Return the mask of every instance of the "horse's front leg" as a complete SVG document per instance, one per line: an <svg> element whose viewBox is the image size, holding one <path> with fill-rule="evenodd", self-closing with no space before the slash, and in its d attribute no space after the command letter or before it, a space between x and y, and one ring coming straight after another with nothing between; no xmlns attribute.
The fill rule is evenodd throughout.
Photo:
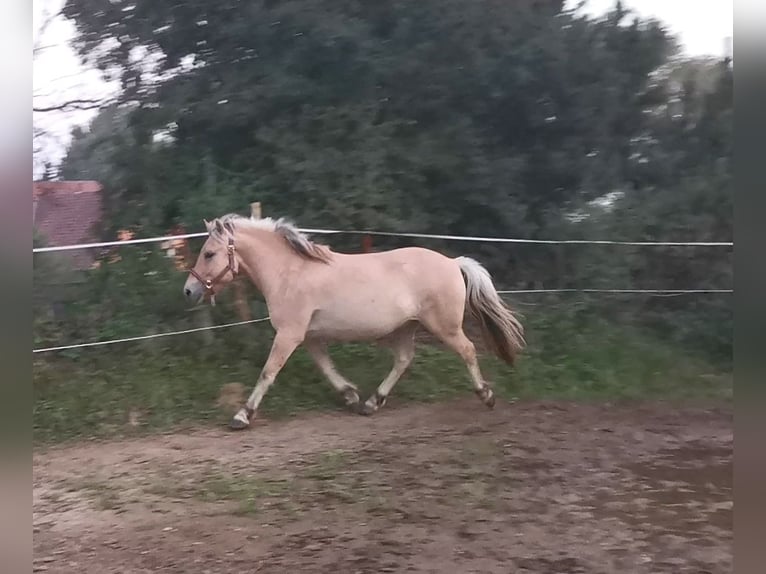
<svg viewBox="0 0 766 574"><path fill-rule="evenodd" d="M371 415L384 405L390 392L412 362L415 352L415 342L414 337L418 324L410 323L393 332L386 342L392 349L394 356L394 364L392 370L368 400L359 407L359 413L365 415Z"/></svg>
<svg viewBox="0 0 766 574"><path fill-rule="evenodd" d="M275 336L270 353L257 382L245 405L235 414L230 423L231 428L237 430L247 428L255 414L262 399L291 355L302 342L305 334L294 330L279 330Z"/></svg>
<svg viewBox="0 0 766 574"><path fill-rule="evenodd" d="M322 341L316 340L306 340L305 347L320 370L332 385L343 397L347 405L357 411L360 399L356 386L344 378L336 369L328 353L326 344Z"/></svg>

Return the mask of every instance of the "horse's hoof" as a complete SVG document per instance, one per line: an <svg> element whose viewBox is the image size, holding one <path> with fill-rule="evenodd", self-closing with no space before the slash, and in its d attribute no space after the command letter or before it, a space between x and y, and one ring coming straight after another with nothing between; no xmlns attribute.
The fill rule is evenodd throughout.
<svg viewBox="0 0 766 574"><path fill-rule="evenodd" d="M230 429L235 430L241 430L245 429L249 427L249 423L245 422L238 418L235 417L231 419L229 425Z"/></svg>
<svg viewBox="0 0 766 574"><path fill-rule="evenodd" d="M370 405L366 403L359 403L356 412L361 415L365 416L369 416L373 414L377 411L377 407Z"/></svg>
<svg viewBox="0 0 766 574"><path fill-rule="evenodd" d="M360 404L360 398L357 392L353 389L349 388L343 392L343 397L345 401L346 406L354 410L358 409L358 405Z"/></svg>
<svg viewBox="0 0 766 574"><path fill-rule="evenodd" d="M363 404L364 403L359 402L356 402L352 403L347 403L346 406L348 412L356 414L362 414L361 411Z"/></svg>
<svg viewBox="0 0 766 574"><path fill-rule="evenodd" d="M495 395L491 388L487 386L476 390L476 394L485 405L490 409L494 408L495 404Z"/></svg>

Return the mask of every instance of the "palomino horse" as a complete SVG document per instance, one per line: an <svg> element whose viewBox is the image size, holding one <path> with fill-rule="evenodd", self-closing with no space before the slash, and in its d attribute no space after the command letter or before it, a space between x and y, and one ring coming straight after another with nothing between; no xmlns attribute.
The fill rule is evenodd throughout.
<svg viewBox="0 0 766 574"><path fill-rule="evenodd" d="M511 365L524 344L522 325L497 294L489 274L477 261L464 257L452 259L431 250L413 247L368 254L340 254L313 242L283 219L252 219L230 214L206 224L209 235L184 286L185 297L195 302L211 299L239 274L245 273L264 296L276 334L270 353L252 393L230 422L233 429L247 428L263 397L290 356L302 343L321 371L349 405L362 414L372 414L384 405L387 397L414 357L415 347L414 335L420 324L462 358L468 368L476 394L490 408L494 406L494 393L481 374L474 345L466 336L462 327L466 305L480 322L486 340L496 355ZM327 351L328 342L383 341L393 350L394 360L393 368L368 400L361 404L357 388L336 370Z"/></svg>

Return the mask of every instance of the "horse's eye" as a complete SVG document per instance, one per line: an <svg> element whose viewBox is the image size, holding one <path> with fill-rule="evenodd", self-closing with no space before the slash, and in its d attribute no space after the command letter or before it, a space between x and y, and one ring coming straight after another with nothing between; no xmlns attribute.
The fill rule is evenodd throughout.
<svg viewBox="0 0 766 574"><path fill-rule="evenodd" d="M214 256L214 252L208 252L205 252L204 256L206 260L210 260Z"/></svg>

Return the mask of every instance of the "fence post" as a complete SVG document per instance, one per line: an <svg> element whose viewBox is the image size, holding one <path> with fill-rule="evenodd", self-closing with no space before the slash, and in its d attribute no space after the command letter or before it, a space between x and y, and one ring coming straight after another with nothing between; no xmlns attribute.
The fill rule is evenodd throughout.
<svg viewBox="0 0 766 574"><path fill-rule="evenodd" d="M261 219L261 203L259 202L254 202L250 204L251 212L251 217L255 219Z"/></svg>

